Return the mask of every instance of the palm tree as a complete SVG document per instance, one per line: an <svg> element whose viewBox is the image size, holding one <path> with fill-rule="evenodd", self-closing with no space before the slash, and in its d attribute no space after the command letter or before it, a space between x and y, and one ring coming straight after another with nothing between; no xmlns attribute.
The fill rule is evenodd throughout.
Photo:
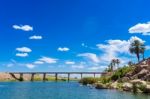
<svg viewBox="0 0 150 99"><path fill-rule="evenodd" d="M141 49L140 53L141 53L144 61L145 57L146 56L144 56L146 48L143 46Z"/></svg>
<svg viewBox="0 0 150 99"><path fill-rule="evenodd" d="M138 60L138 63L140 61L140 54L142 52L142 49L145 49L145 47L144 44L138 40L135 40L131 43L129 50L131 54L136 54L136 56ZM143 50L144 51L144 50Z"/></svg>
<svg viewBox="0 0 150 99"><path fill-rule="evenodd" d="M120 60L118 59L114 60L116 61L117 67L118 68L119 68Z"/></svg>
<svg viewBox="0 0 150 99"><path fill-rule="evenodd" d="M114 68L116 65L116 59L112 59L111 62L112 70L114 70Z"/></svg>

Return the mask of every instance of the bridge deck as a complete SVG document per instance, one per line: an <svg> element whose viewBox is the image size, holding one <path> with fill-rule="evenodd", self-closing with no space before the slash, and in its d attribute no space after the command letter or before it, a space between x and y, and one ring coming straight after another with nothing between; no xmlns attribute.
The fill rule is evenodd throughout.
<svg viewBox="0 0 150 99"><path fill-rule="evenodd" d="M19 74L106 74L103 72L8 72L6 73Z"/></svg>

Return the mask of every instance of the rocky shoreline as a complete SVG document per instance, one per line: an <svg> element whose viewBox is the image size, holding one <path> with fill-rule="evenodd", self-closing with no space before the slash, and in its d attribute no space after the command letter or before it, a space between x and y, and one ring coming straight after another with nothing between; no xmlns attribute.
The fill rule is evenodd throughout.
<svg viewBox="0 0 150 99"><path fill-rule="evenodd" d="M92 85L95 86L96 89L116 89L121 91L125 91L137 93L149 93L150 95L150 83L145 81L143 81L139 79L134 79L136 80L132 80L129 82L120 83L116 81L116 82L104 84L100 83L96 83Z"/></svg>
<svg viewBox="0 0 150 99"><path fill-rule="evenodd" d="M84 85L90 84L96 88L97 89L115 89L123 91L127 91L137 93L146 93L150 94L150 58L147 59L142 61L137 64L132 65L128 66L125 66L116 70L112 72L106 72L106 74L101 76L101 78L96 78L98 79L92 78L84 78L79 82L82 83Z"/></svg>

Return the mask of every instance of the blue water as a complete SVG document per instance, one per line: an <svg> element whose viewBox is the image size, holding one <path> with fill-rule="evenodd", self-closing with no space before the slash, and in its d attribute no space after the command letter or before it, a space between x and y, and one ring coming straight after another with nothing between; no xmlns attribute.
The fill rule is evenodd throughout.
<svg viewBox="0 0 150 99"><path fill-rule="evenodd" d="M0 85L0 99L150 99L150 95L146 95L140 94L136 95L131 93L126 92L122 92L114 90L98 90L93 88L92 90L91 88L84 86L80 86L78 83L74 82L66 83L68 82L44 82L46 83L42 82L1 82Z"/></svg>

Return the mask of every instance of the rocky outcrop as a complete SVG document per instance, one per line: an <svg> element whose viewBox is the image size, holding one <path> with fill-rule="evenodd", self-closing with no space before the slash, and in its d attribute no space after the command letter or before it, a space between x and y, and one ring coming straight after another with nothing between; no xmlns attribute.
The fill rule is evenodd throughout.
<svg viewBox="0 0 150 99"><path fill-rule="evenodd" d="M128 77L130 80L139 79L147 81L150 81L150 57L149 59L142 61L134 66L136 68L134 70L126 74L125 77Z"/></svg>
<svg viewBox="0 0 150 99"><path fill-rule="evenodd" d="M130 83L123 83L122 87L124 91L132 91L133 85Z"/></svg>
<svg viewBox="0 0 150 99"><path fill-rule="evenodd" d="M98 89L108 89L108 85L107 87L106 84L98 83L96 85L95 83L95 88Z"/></svg>

